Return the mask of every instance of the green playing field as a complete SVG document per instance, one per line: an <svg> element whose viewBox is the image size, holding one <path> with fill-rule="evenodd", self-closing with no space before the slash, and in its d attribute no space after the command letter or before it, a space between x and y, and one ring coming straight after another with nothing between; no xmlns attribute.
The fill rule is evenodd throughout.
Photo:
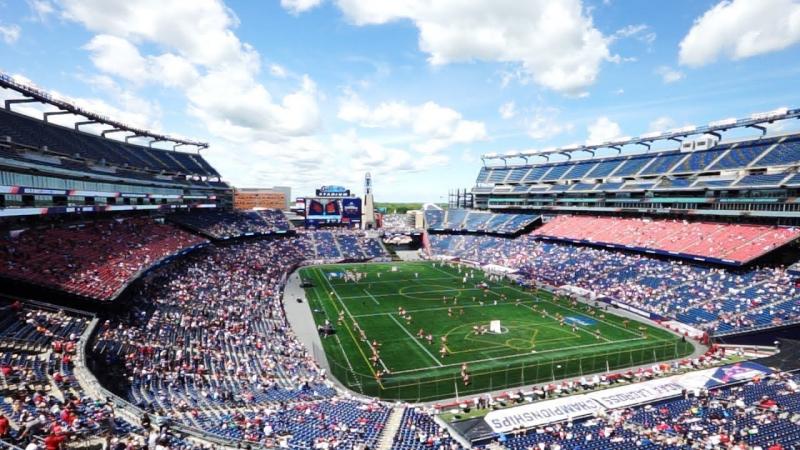
<svg viewBox="0 0 800 450"><path fill-rule="evenodd" d="M685 356L693 351L692 345L667 331L614 315L604 310L556 297L546 291L529 291L506 281L494 280L477 269L431 262L326 265L303 268L300 273L302 279L314 284L305 291L317 325L323 325L327 319L337 331L333 335L322 338L324 351L334 376L352 390L386 399L433 400L606 371ZM486 329L494 319L500 321L500 332L490 332ZM464 362L470 375L468 384L462 379L461 372ZM345 279L346 274L363 273L358 281ZM377 343L378 358L373 357L373 343Z"/></svg>

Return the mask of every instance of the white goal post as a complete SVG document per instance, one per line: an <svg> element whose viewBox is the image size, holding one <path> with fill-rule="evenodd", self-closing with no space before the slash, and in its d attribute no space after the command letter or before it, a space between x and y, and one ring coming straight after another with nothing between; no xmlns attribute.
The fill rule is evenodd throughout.
<svg viewBox="0 0 800 450"><path fill-rule="evenodd" d="M491 320L490 322L489 331L492 333L496 334L500 334L502 333L501 328L501 324L500 320Z"/></svg>

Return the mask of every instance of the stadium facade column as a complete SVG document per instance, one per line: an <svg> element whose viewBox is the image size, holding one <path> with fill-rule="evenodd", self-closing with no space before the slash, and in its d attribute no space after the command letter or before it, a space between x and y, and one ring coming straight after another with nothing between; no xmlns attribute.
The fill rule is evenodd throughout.
<svg viewBox="0 0 800 450"><path fill-rule="evenodd" d="M375 227L374 200L372 190L372 182L371 175L368 171L365 175L364 190L364 200L362 210L362 218L361 223L363 229L371 229Z"/></svg>

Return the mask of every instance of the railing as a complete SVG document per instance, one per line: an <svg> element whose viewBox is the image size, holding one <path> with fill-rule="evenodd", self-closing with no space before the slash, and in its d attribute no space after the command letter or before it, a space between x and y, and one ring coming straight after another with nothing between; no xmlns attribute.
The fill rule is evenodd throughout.
<svg viewBox="0 0 800 450"><path fill-rule="evenodd" d="M361 394L388 400L401 400L411 402L424 402L518 387L622 369L680 358L691 354L692 344L676 340L667 342L642 344L623 349L569 357L549 358L534 355L517 357L505 364L496 360L486 363L482 368L473 364L470 386L464 386L457 366L449 368L432 368L414 374L388 375L378 381L374 375L361 373L349 366L328 357L328 365L333 376L347 388ZM314 344L313 351L316 360L326 359L326 353ZM328 354L335 355L333 350Z"/></svg>

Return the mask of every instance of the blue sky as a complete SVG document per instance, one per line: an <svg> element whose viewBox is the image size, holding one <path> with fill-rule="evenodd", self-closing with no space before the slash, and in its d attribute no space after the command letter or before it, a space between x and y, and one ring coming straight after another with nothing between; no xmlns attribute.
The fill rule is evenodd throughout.
<svg viewBox="0 0 800 450"><path fill-rule="evenodd" d="M800 0L673 1L665 3L613 0L276 0L272 1L170 0L0 0L0 69L91 108L140 126L210 142L212 147L203 153L231 184L243 187L290 185L299 196L322 184L343 184L360 193L364 172L371 171L378 201L439 201L451 188L472 186L484 153L536 149L627 136L800 105L800 20ZM797 127L794 123L776 124L770 132L785 132ZM66 124L75 118L55 116Z"/></svg>

